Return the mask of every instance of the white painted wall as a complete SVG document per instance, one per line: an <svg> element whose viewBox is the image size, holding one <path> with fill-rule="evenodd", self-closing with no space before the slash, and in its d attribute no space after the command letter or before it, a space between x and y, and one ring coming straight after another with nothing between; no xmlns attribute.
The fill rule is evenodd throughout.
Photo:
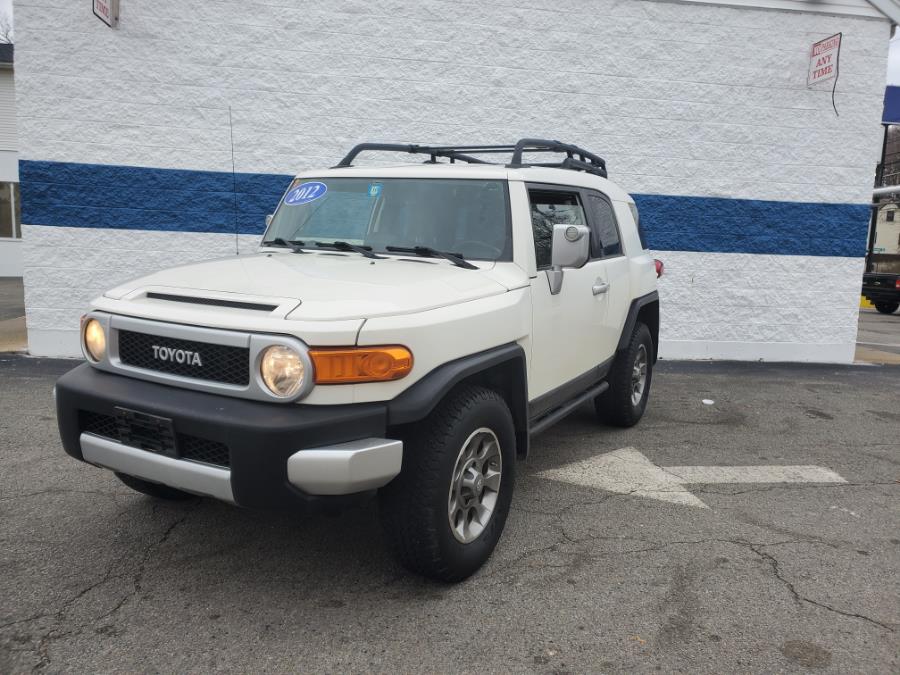
<svg viewBox="0 0 900 675"><path fill-rule="evenodd" d="M673 359L710 359L747 360L752 353L752 360L809 362L848 362L854 359L861 281L864 269L864 258L676 252L654 252L654 256L665 260L665 273L658 283L662 299L661 357Z"/></svg>
<svg viewBox="0 0 900 675"><path fill-rule="evenodd" d="M525 136L561 138L590 147L608 159L612 178L630 192L810 202L867 204L881 140L879 129L889 22L867 16L740 8L693 2L586 0L460 3L448 0L313 3L276 0L251 7L236 0L208 4L161 0L123 5L120 29L107 29L82 4L24 0L17 2L17 91L24 159L231 171L227 107L233 108L237 171L285 173L333 163L358 141L502 142ZM662 286L664 355L679 357L786 358L845 361L851 358L862 260L741 256L743 267L736 275L730 253L694 254L661 251L669 272ZM25 227L25 284L31 351L41 354L73 353L77 319L89 298L142 269L225 252L233 244L230 235L196 248L194 235L184 233L124 232L43 226L38 222ZM809 45L837 31L844 34L836 117L831 108L831 84L806 88ZM835 292L827 311L791 311L820 305L823 277ZM758 289L756 304L747 312L743 284ZM737 312L744 318L727 330L720 318Z"/></svg>
<svg viewBox="0 0 900 675"><path fill-rule="evenodd" d="M232 105L237 171L287 173L314 166L331 165L359 140L499 141L526 135L561 137L594 149L608 159L614 179L633 192L836 202L867 201L881 141L880 120L889 22L858 17L755 10L643 0L538 0L526 8L504 3L470 4L464 13L453 0L397 1L383 7L359 2L318 3L277 0L248 9L245 2L227 0L212 13L205 4L165 0L123 8L120 29L108 29L80 5L36 0L17 2L17 90L23 159L231 171L228 106ZM841 117L831 111L831 84L807 90L808 50L813 41L839 31L846 33L837 101Z"/></svg>

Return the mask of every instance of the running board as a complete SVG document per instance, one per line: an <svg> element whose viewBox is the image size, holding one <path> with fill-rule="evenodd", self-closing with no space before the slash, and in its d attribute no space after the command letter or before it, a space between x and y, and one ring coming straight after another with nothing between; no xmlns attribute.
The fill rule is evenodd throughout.
<svg viewBox="0 0 900 675"><path fill-rule="evenodd" d="M589 389L580 395L557 408L545 414L530 424L529 433L533 436L542 432L572 412L581 405L587 401L605 392L609 387L608 382L602 382L597 385Z"/></svg>

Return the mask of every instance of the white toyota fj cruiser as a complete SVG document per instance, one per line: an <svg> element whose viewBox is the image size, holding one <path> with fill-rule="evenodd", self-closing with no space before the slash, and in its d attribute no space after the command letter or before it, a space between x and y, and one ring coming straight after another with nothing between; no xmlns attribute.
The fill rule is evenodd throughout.
<svg viewBox="0 0 900 675"><path fill-rule="evenodd" d="M626 427L640 420L647 402L658 343L659 313L655 266L642 241L634 200L607 179L604 160L583 149L554 141L523 139L513 146L434 147L385 144L359 144L333 169L303 173L293 181L270 220L258 254L181 266L127 282L99 297L81 323L85 363L62 377L56 387L59 428L68 455L113 471L126 485L165 500L204 495L252 508L334 507L377 493L386 537L402 563L411 570L445 581L466 578L484 563L498 542L512 501L517 459L527 455L530 438L589 400L603 421ZM352 166L363 150L428 155L426 163L373 169ZM562 161L529 163L524 155L563 154ZM500 152L513 155L506 165L481 159Z"/></svg>

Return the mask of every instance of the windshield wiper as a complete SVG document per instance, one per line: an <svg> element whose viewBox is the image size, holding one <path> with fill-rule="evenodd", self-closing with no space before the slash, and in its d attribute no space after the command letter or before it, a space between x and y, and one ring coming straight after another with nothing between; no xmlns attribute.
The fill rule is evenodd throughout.
<svg viewBox="0 0 900 675"><path fill-rule="evenodd" d="M302 247L305 245L305 242L300 240L286 240L280 237L272 240L263 242L263 246L274 246L291 248L294 253L307 253Z"/></svg>
<svg viewBox="0 0 900 675"><path fill-rule="evenodd" d="M478 267L465 260L462 254L440 251L430 247L424 246L405 247L393 246L385 246L386 251L401 253L412 253L419 256L426 257L438 257L443 258L464 269L479 269Z"/></svg>
<svg viewBox="0 0 900 675"><path fill-rule="evenodd" d="M358 253L370 259L383 259L385 258L374 253L373 254L371 246L363 246L351 244L343 241L336 241L332 242L316 242L316 246L322 248L329 248L341 251L354 252Z"/></svg>

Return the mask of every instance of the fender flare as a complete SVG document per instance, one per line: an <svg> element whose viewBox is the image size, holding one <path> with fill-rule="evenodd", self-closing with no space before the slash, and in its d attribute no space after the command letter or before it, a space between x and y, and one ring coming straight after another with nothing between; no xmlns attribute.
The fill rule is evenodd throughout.
<svg viewBox="0 0 900 675"><path fill-rule="evenodd" d="M512 415L516 432L518 454L523 457L528 451L528 421L527 364L524 349L518 343L510 343L463 357L439 366L387 403L388 425L401 425L417 422L427 417L447 394L456 386L465 380L497 371L498 367L512 369L513 377L503 381L504 394Z"/></svg>
<svg viewBox="0 0 900 675"><path fill-rule="evenodd" d="M656 304L656 322L658 328L659 322L658 314L659 310L659 295L657 290L633 300L632 300L620 337L616 350L618 352L624 350L628 345L637 322L638 315L644 307L654 304ZM654 362L657 360L658 350L658 330L657 334L653 336L654 340L653 358Z"/></svg>

